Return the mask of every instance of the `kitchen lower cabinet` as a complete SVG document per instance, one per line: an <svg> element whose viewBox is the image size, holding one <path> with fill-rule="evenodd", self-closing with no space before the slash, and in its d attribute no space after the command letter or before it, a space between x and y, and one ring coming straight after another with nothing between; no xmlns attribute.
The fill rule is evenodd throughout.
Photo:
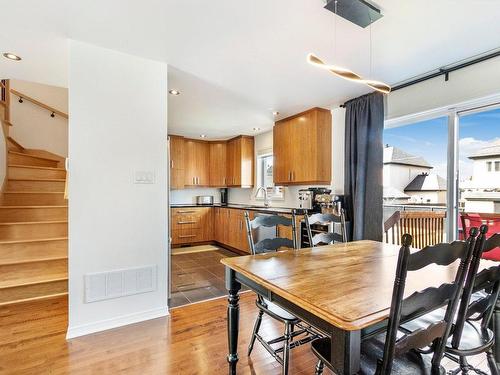
<svg viewBox="0 0 500 375"><path fill-rule="evenodd" d="M174 245L213 241L214 233L213 209L210 207L195 207L191 208L173 208L172 211L171 223L172 243Z"/></svg>

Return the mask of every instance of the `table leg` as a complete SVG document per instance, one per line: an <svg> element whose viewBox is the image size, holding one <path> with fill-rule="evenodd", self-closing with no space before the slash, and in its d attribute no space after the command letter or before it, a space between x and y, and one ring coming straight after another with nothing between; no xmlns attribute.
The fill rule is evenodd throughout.
<svg viewBox="0 0 500 375"><path fill-rule="evenodd" d="M333 367L337 370L338 375L347 375L358 374L360 367L361 331L345 331L336 327L332 327L333 329L331 337L331 359Z"/></svg>
<svg viewBox="0 0 500 375"><path fill-rule="evenodd" d="M228 330L228 344L229 352L227 358L229 366L229 375L236 375L236 367L238 360L237 347L238 343L239 323L239 297L238 293L241 288L241 284L235 279L235 272L226 266L226 272L225 279L228 292L227 324Z"/></svg>

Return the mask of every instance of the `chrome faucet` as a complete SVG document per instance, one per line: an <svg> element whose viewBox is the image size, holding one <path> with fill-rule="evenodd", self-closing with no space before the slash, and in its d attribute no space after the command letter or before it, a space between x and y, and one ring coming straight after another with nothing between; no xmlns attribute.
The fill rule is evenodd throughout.
<svg viewBox="0 0 500 375"><path fill-rule="evenodd" d="M264 205L265 207L269 207L271 203L270 202L267 191L267 189L261 186L256 190L255 197L257 197L258 196L260 191L262 190L264 193Z"/></svg>

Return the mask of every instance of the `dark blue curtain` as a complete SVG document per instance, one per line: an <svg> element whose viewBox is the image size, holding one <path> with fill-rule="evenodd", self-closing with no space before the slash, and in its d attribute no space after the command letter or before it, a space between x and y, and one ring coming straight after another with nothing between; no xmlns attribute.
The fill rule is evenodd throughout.
<svg viewBox="0 0 500 375"><path fill-rule="evenodd" d="M365 239L382 241L383 201L383 143L384 109L383 94L376 92L346 102L345 135L345 191L346 207L351 223L350 229L351 233L350 240L361 240Z"/></svg>

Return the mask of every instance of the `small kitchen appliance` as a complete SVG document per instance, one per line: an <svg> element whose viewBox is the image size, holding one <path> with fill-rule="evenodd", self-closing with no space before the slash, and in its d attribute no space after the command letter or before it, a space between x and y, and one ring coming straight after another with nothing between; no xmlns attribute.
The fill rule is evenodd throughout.
<svg viewBox="0 0 500 375"><path fill-rule="evenodd" d="M222 206L226 206L228 203L228 190L227 188L224 188L220 189L220 203Z"/></svg>
<svg viewBox="0 0 500 375"><path fill-rule="evenodd" d="M196 196L196 204L199 205L213 205L214 198L212 197L214 196Z"/></svg>

